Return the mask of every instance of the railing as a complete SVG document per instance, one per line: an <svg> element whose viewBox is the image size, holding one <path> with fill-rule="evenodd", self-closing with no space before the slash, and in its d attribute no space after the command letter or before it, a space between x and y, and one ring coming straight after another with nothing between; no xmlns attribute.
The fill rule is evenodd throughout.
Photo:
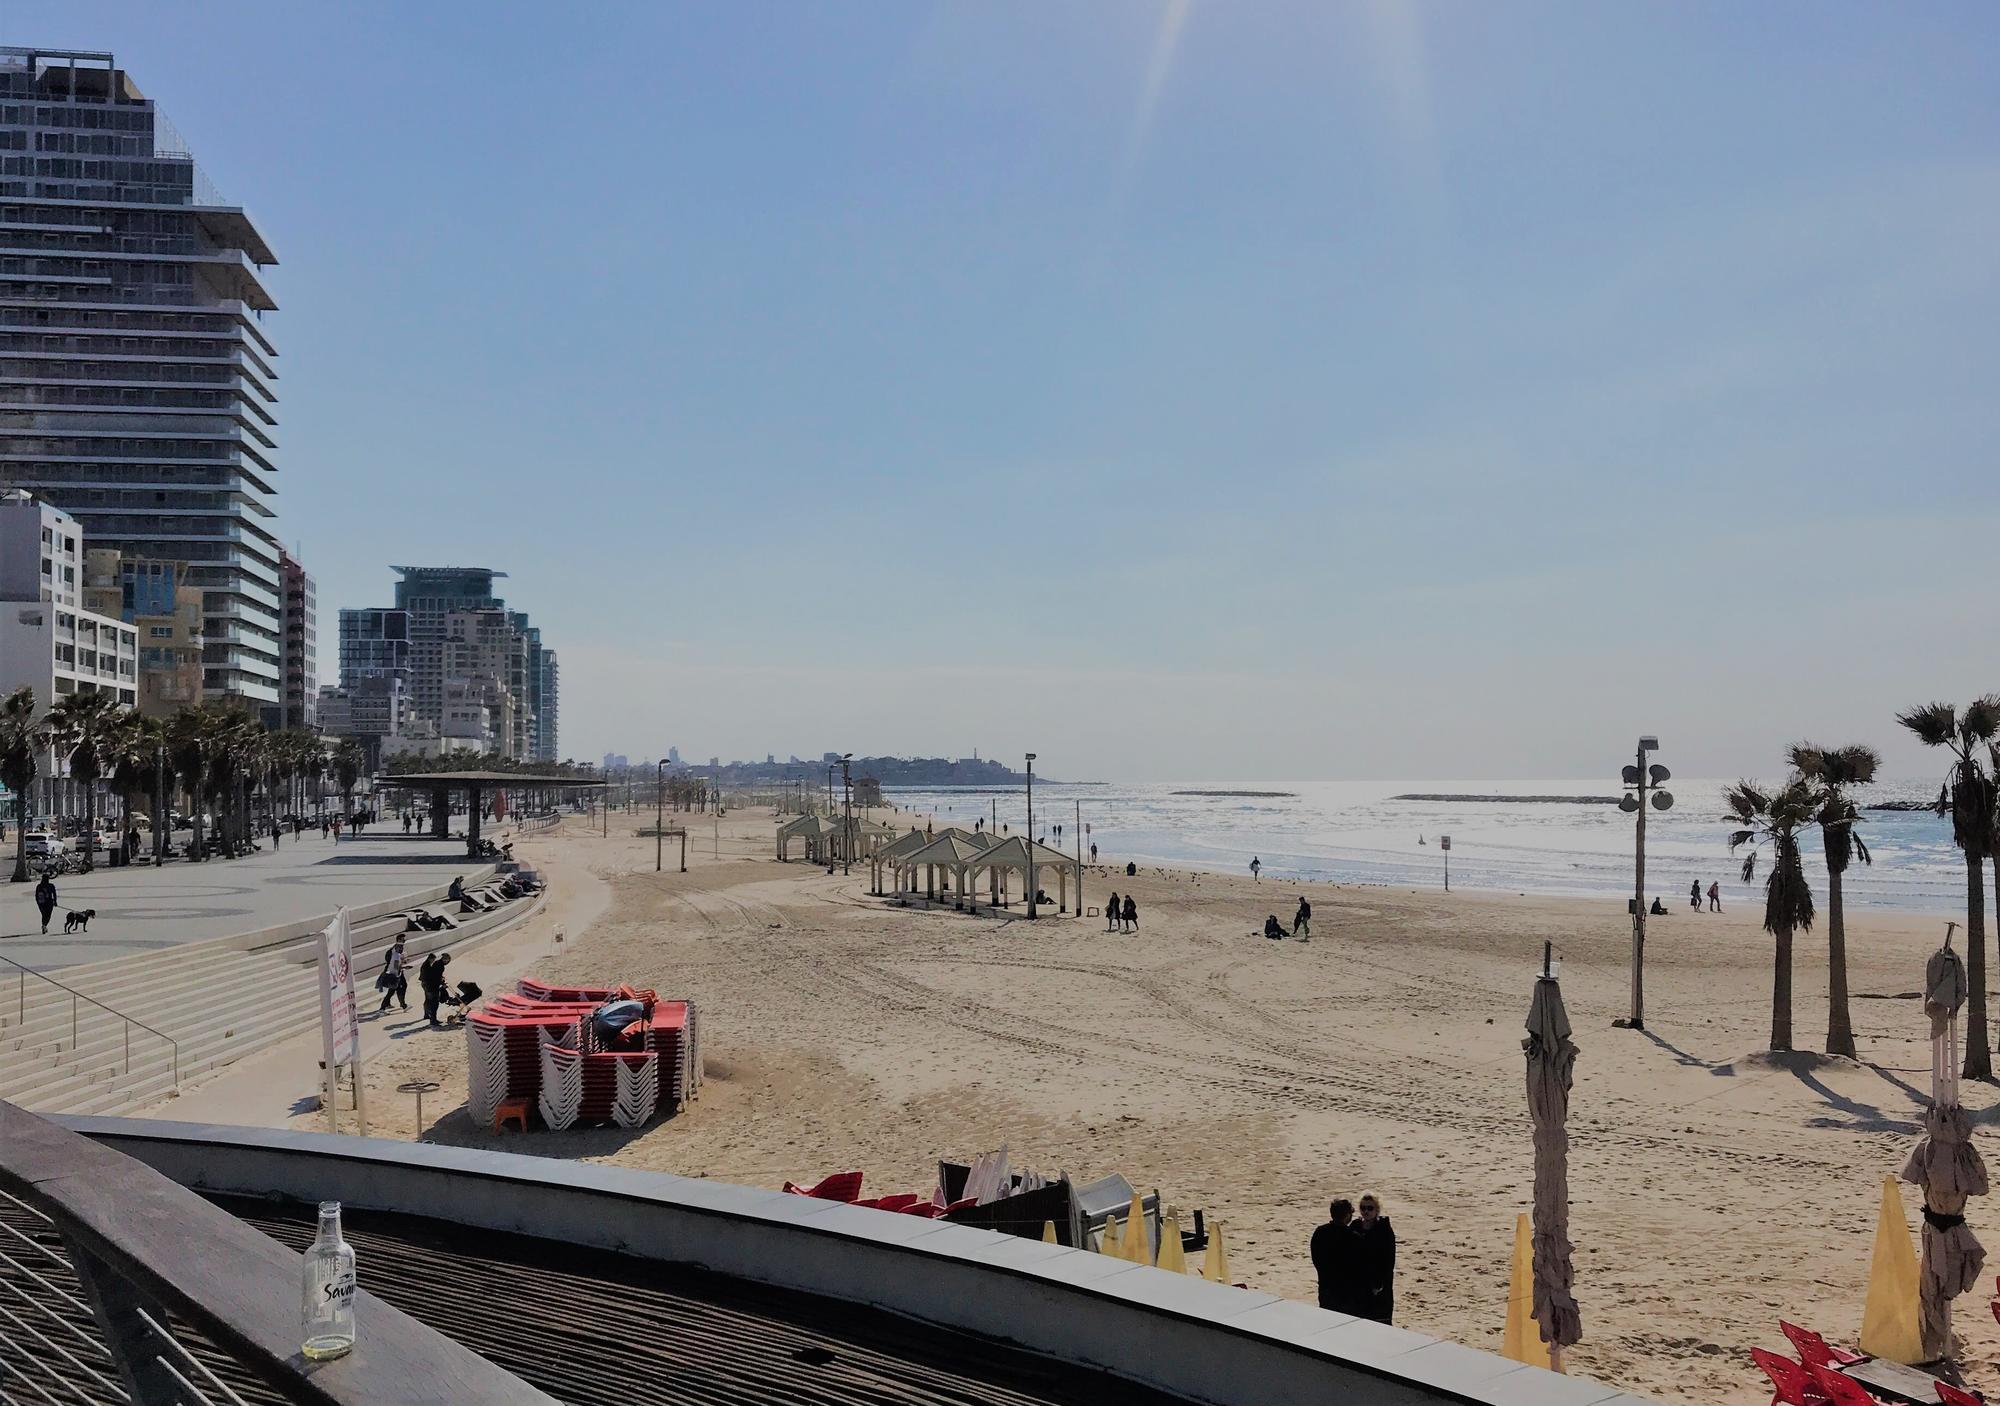
<svg viewBox="0 0 2000 1406"><path fill-rule="evenodd" d="M15 968L19 974L18 979L16 1024L25 1025L25 995L27 979L31 976L69 995L71 1008L70 1049L76 1051L78 1044L79 1016L78 1002L86 1002L124 1022L123 1061L122 1073L129 1074L131 1033L135 1027L167 1043L171 1051L173 1082L177 1089L179 1082L179 1049L177 1041L154 1028L96 1000L42 973L4 956L0 956L0 961ZM4 1028L4 1021L0 1021L0 1028Z"/></svg>
<svg viewBox="0 0 2000 1406"><path fill-rule="evenodd" d="M560 813L552 811L521 820L517 823L516 830L518 834L538 833L554 827L561 819Z"/></svg>
<svg viewBox="0 0 2000 1406"><path fill-rule="evenodd" d="M364 1342L349 1356L310 1365L300 1356L300 1257L209 1202L127 1157L0 1101L0 1398L59 1402L131 1401L143 1406L176 1402L212 1406L268 1401L360 1406L392 1401L462 1401L517 1406L553 1406L552 1399L457 1343L360 1289L355 1306ZM194 1330L185 1343L176 1331L180 1324Z"/></svg>

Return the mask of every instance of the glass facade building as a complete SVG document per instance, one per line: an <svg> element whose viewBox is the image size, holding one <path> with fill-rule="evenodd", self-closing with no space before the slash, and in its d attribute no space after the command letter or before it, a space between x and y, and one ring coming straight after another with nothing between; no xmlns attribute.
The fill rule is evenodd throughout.
<svg viewBox="0 0 2000 1406"><path fill-rule="evenodd" d="M203 594L203 694L284 707L284 584L274 526L275 352L262 321L276 306L262 279L276 257L248 217L213 191L173 127L108 54L0 47L0 476L73 514L91 543L136 557L182 562Z"/></svg>

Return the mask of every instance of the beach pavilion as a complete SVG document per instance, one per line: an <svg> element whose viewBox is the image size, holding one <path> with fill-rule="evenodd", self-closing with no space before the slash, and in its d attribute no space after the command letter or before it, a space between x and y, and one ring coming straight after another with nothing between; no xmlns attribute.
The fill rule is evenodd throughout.
<svg viewBox="0 0 2000 1406"><path fill-rule="evenodd" d="M893 879L899 892L904 888L901 881L907 858L928 845L934 837L923 830L914 828L906 834L879 847L871 856L871 893L883 895L885 874Z"/></svg>
<svg viewBox="0 0 2000 1406"><path fill-rule="evenodd" d="M1075 885L1075 914L1081 917L1083 909L1083 869L1080 859L1017 835L995 840L990 836L981 836L990 842L965 868L967 881L981 869L986 870L993 903L997 906L1003 902L1009 875L1016 870L1022 874L1023 890L1027 897L1029 918L1035 917L1041 870L1054 868L1058 875L1058 912L1069 909L1069 890L1072 877Z"/></svg>
<svg viewBox="0 0 2000 1406"><path fill-rule="evenodd" d="M427 793L432 836L447 839L450 833L450 798L455 791L467 796L466 840L469 854L477 856L481 823L486 799L492 792L550 792L581 789L602 789L605 784L601 779L477 770L384 776L375 779L377 790L396 788Z"/></svg>
<svg viewBox="0 0 2000 1406"><path fill-rule="evenodd" d="M808 861L817 862L824 842L826 831L821 822L814 816L798 816L779 825L776 832L776 858L782 862L789 862L789 853L792 841L798 839L803 841L805 857Z"/></svg>
<svg viewBox="0 0 2000 1406"><path fill-rule="evenodd" d="M941 871L945 893L949 893L955 881L956 891L954 907L967 907L967 867L986 851L986 847L978 842L981 837L958 828L952 828L938 833L928 844L908 855L904 864L914 886L914 875L919 868L925 870L925 897L940 898L938 879Z"/></svg>

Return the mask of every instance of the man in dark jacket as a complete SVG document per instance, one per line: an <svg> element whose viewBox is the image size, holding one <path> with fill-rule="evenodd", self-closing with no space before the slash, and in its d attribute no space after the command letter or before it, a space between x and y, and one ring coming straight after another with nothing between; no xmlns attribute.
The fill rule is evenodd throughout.
<svg viewBox="0 0 2000 1406"><path fill-rule="evenodd" d="M447 1001L445 969L450 960L450 953L434 953L425 959L419 969L419 979L424 997L424 1016L431 1027L439 1026L438 1014L439 1006Z"/></svg>
<svg viewBox="0 0 2000 1406"><path fill-rule="evenodd" d="M1331 1203L1328 1221L1315 1229L1311 1237L1310 1250L1318 1281L1318 1303L1321 1308L1352 1315L1358 1315L1357 1275L1360 1243L1351 1226L1354 1205L1343 1197Z"/></svg>
<svg viewBox="0 0 2000 1406"><path fill-rule="evenodd" d="M1380 1201L1373 1193L1366 1193L1360 1200L1358 1218L1353 1228L1358 1250L1359 1316L1388 1324L1392 1320L1394 1275L1396 1256L1396 1238L1389 1219L1380 1213Z"/></svg>

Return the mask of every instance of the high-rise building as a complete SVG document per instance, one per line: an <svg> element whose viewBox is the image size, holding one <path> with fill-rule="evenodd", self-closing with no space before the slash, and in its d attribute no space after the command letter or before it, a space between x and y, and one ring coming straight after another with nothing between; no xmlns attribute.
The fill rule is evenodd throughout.
<svg viewBox="0 0 2000 1406"><path fill-rule="evenodd" d="M484 568L392 567L403 578L395 584L394 607L407 613L411 646L411 703L418 716L441 721L447 675L444 647L447 633L447 618L452 612L503 607L504 603L493 591L493 581L507 574Z"/></svg>
<svg viewBox="0 0 2000 1406"><path fill-rule="evenodd" d="M364 678L391 676L402 678L407 689L411 675L411 648L409 612L382 608L343 608L339 613L338 638L338 662L340 687L352 689Z"/></svg>
<svg viewBox="0 0 2000 1406"><path fill-rule="evenodd" d="M0 695L25 685L32 688L40 712L71 693L102 691L129 705L137 702L137 636L135 628L115 616L92 612L83 603L84 540L76 519L19 489L0 494Z"/></svg>
<svg viewBox="0 0 2000 1406"><path fill-rule="evenodd" d="M282 705L275 711L265 710L268 726L310 729L316 724L319 687L316 650L316 593L313 578L289 552L281 549L280 563L283 592Z"/></svg>
<svg viewBox="0 0 2000 1406"><path fill-rule="evenodd" d="M544 647L539 649L538 673L540 681L537 704L537 724L536 759L545 762L561 761L559 733L560 677L558 654L555 650Z"/></svg>
<svg viewBox="0 0 2000 1406"><path fill-rule="evenodd" d="M138 643L138 708L149 716L163 717L202 701L204 592L189 583L187 564L124 556L116 548L89 548L85 553L84 607L99 614L120 619L136 628Z"/></svg>
<svg viewBox="0 0 2000 1406"><path fill-rule="evenodd" d="M73 515L93 544L136 557L187 564L189 582L203 590L204 695L283 706L283 605L279 542L272 530L275 353L262 319L277 307L262 278L277 258L246 213L215 192L173 126L108 54L0 47L0 481L27 487Z"/></svg>

